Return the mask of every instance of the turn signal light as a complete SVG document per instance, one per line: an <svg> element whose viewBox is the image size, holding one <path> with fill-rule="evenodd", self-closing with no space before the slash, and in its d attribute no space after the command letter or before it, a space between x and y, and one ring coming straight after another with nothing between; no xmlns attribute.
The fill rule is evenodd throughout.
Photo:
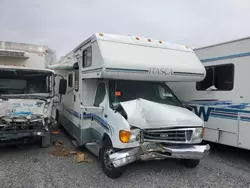
<svg viewBox="0 0 250 188"><path fill-rule="evenodd" d="M203 128L202 133L202 139L204 136L205 132L205 128Z"/></svg>
<svg viewBox="0 0 250 188"><path fill-rule="evenodd" d="M121 130L119 133L120 141L124 143L128 143L130 138L130 132L129 131Z"/></svg>

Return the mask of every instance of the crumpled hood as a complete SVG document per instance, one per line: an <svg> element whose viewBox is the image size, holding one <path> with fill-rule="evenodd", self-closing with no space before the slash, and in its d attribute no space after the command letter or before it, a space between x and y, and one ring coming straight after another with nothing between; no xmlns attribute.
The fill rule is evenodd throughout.
<svg viewBox="0 0 250 188"><path fill-rule="evenodd" d="M7 116L14 117L23 116L39 115L43 115L44 113L45 101L40 100L36 99L12 99L4 100L0 99L0 117L3 116Z"/></svg>
<svg viewBox="0 0 250 188"><path fill-rule="evenodd" d="M141 99L137 99L129 101L125 102L120 103L127 115L127 120L129 124L137 127L145 129L150 128L160 128L176 126L176 125L184 127L187 126L201 126L203 125L203 121L196 115L192 112L185 108L153 102L147 100Z"/></svg>

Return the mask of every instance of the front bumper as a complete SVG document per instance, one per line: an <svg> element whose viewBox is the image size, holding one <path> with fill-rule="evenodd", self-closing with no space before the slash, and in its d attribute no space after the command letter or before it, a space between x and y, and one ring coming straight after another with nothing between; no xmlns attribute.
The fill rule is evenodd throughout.
<svg viewBox="0 0 250 188"><path fill-rule="evenodd" d="M44 129L36 129L34 130L30 130L14 131L0 131L0 142L3 141L8 141L13 140L20 139L24 138L29 137L44 136L45 135L47 131Z"/></svg>
<svg viewBox="0 0 250 188"><path fill-rule="evenodd" d="M114 167L118 168L138 160L144 160L142 161L151 160L160 160L168 158L185 159L201 159L207 154L210 149L210 145L172 145L166 146L159 144L155 144L147 143L149 144L144 144L141 146L137 148L128 149L119 151L110 155L110 159L114 166Z"/></svg>

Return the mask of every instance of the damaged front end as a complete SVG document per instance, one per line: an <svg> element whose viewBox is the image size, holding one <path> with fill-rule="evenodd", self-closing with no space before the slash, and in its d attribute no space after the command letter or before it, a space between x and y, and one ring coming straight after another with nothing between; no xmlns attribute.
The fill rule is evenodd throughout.
<svg viewBox="0 0 250 188"><path fill-rule="evenodd" d="M163 160L169 158L183 159L187 159L198 160L203 158L208 152L211 146L207 145L168 145L157 143L144 143L142 146L134 148L119 151L110 155L109 157L114 167L118 168L139 160L145 161L152 160Z"/></svg>
<svg viewBox="0 0 250 188"><path fill-rule="evenodd" d="M22 114L18 115L8 115L0 116L0 141L5 141L14 140L31 137L43 136L49 131L49 127L54 124L54 119L52 118L44 118L43 115L38 115L30 114L28 115Z"/></svg>
<svg viewBox="0 0 250 188"><path fill-rule="evenodd" d="M109 155L109 158L113 165L117 168L121 167L138 160L146 161L149 160L161 160L169 158L198 161L206 156L210 149L210 145L200 145L204 133L202 120L185 108L151 102L143 99L139 99L131 101L120 103L120 107L116 109L128 122L130 126L130 141L137 142L137 147L121 149L116 152ZM139 139L131 139L132 137Z"/></svg>

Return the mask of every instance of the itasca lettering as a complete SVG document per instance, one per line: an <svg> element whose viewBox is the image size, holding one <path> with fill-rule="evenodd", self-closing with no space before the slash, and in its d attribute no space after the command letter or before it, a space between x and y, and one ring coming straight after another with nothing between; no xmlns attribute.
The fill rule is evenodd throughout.
<svg viewBox="0 0 250 188"><path fill-rule="evenodd" d="M172 70L167 68L158 68L154 67L149 69L149 74L154 74L167 75L171 75L172 74Z"/></svg>

